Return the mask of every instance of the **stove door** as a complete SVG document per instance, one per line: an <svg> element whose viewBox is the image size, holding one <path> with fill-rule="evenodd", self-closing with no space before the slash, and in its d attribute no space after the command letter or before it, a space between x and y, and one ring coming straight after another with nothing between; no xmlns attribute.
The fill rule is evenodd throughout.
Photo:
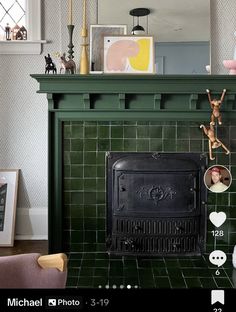
<svg viewBox="0 0 236 312"><path fill-rule="evenodd" d="M157 172L155 171L140 172L136 171L115 171L114 177L113 210L113 215L126 216L148 216L165 215L170 217L176 215L181 216L196 215L200 214L199 207L199 200L197 193L199 182L199 175L198 171L187 172L183 171L172 172L174 171Z"/></svg>

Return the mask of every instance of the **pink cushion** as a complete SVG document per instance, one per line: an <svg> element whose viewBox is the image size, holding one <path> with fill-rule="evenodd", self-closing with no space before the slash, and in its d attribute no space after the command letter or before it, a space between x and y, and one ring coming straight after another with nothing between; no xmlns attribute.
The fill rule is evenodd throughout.
<svg viewBox="0 0 236 312"><path fill-rule="evenodd" d="M29 254L24 254L9 256L0 257L0 288L65 288L67 275L67 271L62 272L57 269L52 268L44 269L39 266L37 260L41 254L38 253L33 253Z"/></svg>

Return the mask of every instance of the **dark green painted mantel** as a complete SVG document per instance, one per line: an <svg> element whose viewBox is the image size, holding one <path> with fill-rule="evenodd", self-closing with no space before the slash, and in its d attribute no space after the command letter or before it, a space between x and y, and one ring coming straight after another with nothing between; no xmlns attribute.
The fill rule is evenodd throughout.
<svg viewBox="0 0 236 312"><path fill-rule="evenodd" d="M149 128L139 130L152 131L152 127L157 127L154 122L195 122L193 132L202 135L197 124L202 123L208 124L211 110L205 89L210 89L213 97L220 98L223 88L227 91L221 110L224 123L233 124L236 118L236 76L193 75L189 76L185 75L179 76L172 75L168 76L152 75L61 75L41 75L35 74L31 76L39 82L39 93L46 93L48 101L49 121L49 253L61 252L63 248L63 233L62 229L63 217L63 156L63 144L65 124L69 122L88 121L131 122L144 121L154 123ZM218 154L221 159L226 155ZM163 141L171 139L169 135ZM65 127L73 127L72 123ZM103 123L97 126L103 128ZM164 132L169 129L165 126ZM95 143L90 140L88 143Z"/></svg>

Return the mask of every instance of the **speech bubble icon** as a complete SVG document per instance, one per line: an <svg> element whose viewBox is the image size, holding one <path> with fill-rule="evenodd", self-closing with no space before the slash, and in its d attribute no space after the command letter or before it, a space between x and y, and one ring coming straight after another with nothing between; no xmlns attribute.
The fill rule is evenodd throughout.
<svg viewBox="0 0 236 312"><path fill-rule="evenodd" d="M216 250L212 252L211 253L209 256L209 261L213 264L218 266L219 267L223 265L227 259L227 257L225 253L223 251L219 250Z"/></svg>

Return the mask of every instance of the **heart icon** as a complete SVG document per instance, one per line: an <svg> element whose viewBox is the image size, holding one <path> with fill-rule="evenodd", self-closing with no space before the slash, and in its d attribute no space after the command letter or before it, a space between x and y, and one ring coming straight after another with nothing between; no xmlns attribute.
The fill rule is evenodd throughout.
<svg viewBox="0 0 236 312"><path fill-rule="evenodd" d="M226 214L223 212L212 212L209 216L210 221L217 227L219 227L225 222L226 218Z"/></svg>

